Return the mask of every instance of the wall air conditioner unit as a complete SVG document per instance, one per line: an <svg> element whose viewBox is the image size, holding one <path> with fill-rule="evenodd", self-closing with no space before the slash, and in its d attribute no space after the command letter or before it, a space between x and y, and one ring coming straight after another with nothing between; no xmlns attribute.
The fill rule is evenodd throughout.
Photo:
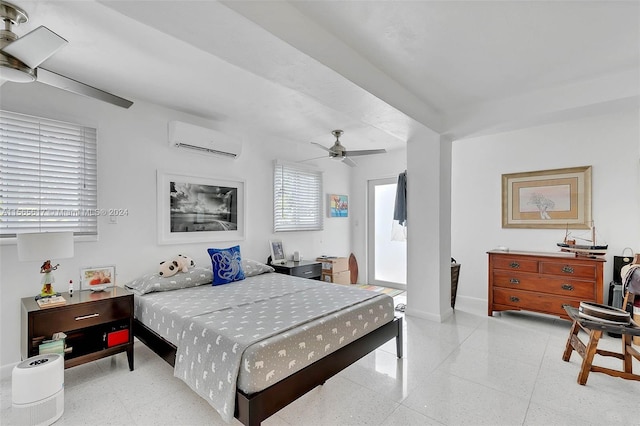
<svg viewBox="0 0 640 426"><path fill-rule="evenodd" d="M192 150L204 153L235 159L240 155L242 148L242 144L239 140L212 129L202 127L179 121L170 121L168 127L168 133L169 145L176 148Z"/></svg>

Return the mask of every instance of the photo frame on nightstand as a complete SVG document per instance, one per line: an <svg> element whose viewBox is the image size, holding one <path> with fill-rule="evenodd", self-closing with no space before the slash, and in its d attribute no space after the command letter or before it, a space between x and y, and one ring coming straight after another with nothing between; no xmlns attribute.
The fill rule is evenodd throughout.
<svg viewBox="0 0 640 426"><path fill-rule="evenodd" d="M271 259L271 264L282 264L286 263L286 255L284 250L282 240L270 240L269 243L270 247Z"/></svg>
<svg viewBox="0 0 640 426"><path fill-rule="evenodd" d="M116 277L115 266L111 265L106 266L90 267L80 269L80 290L84 290L101 291L114 286Z"/></svg>

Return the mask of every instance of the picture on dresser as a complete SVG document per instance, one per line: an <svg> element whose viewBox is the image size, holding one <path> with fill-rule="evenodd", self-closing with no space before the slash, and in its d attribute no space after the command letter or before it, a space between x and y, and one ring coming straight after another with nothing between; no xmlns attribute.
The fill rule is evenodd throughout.
<svg viewBox="0 0 640 426"><path fill-rule="evenodd" d="M554 228L589 229L591 225L591 166L506 174L502 174L502 228Z"/></svg>
<svg viewBox="0 0 640 426"><path fill-rule="evenodd" d="M158 240L160 244L195 242L227 241L244 239L245 207L245 185L244 181L163 172L158 170L157 180L158 226Z"/></svg>

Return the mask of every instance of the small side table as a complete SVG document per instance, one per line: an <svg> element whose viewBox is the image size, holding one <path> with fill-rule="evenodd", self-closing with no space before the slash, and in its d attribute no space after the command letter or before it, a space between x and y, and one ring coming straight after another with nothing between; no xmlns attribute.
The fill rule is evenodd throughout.
<svg viewBox="0 0 640 426"><path fill-rule="evenodd" d="M66 300L66 304L48 308L40 308L33 297L21 298L21 355L23 360L39 354L39 345L43 340L50 339L55 332L64 332L67 336L66 345L73 348L71 352L65 354L64 367L68 368L123 352L127 353L129 368L133 370L134 359L133 350L133 312L134 300L133 293L121 287L113 287L100 292L82 291L73 293L73 298L67 292L61 293Z"/></svg>
<svg viewBox="0 0 640 426"><path fill-rule="evenodd" d="M288 261L284 264L269 264L274 268L276 272L284 274L317 280L321 280L322 270L322 263L315 261L307 261L303 260L301 261Z"/></svg>

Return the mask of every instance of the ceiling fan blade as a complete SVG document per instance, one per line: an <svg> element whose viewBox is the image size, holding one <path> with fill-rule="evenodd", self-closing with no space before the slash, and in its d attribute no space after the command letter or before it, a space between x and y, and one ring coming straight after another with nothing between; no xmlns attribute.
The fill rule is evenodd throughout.
<svg viewBox="0 0 640 426"><path fill-rule="evenodd" d="M316 157L302 160L296 161L299 162L304 162L316 160L321 159L326 159L327 157L328 156L324 155L320 157Z"/></svg>
<svg viewBox="0 0 640 426"><path fill-rule="evenodd" d="M16 58L31 68L35 68L51 56L69 42L44 26L41 26L8 44L2 51Z"/></svg>
<svg viewBox="0 0 640 426"><path fill-rule="evenodd" d="M344 155L349 157L353 156L357 156L368 155L386 153L386 149L375 149L373 150L362 150L348 151L344 152Z"/></svg>
<svg viewBox="0 0 640 426"><path fill-rule="evenodd" d="M342 162L346 164L351 167L356 167L357 165L357 163L351 159L345 156L344 158L343 156Z"/></svg>
<svg viewBox="0 0 640 426"><path fill-rule="evenodd" d="M328 152L330 152L330 149L320 144L315 142L310 142L313 144Z"/></svg>
<svg viewBox="0 0 640 426"><path fill-rule="evenodd" d="M37 73L37 81L46 84L81 95L94 98L124 108L129 108L133 103L133 102L96 88L42 68L38 68Z"/></svg>

